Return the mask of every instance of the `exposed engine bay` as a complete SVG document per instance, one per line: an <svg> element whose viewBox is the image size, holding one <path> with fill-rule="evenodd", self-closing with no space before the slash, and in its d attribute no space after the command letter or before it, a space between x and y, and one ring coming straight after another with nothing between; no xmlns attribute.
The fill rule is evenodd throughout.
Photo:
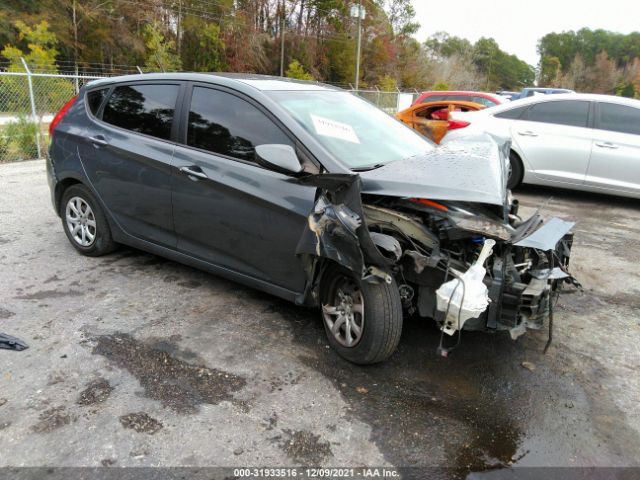
<svg viewBox="0 0 640 480"><path fill-rule="evenodd" d="M304 183L318 187L318 196L306 230L299 244L297 253L305 257L308 280L304 303L317 304L317 291L322 272L322 259L329 259L347 268L368 282L391 282L395 278L404 309L408 313L434 319L444 334L461 336L461 330L508 331L514 340L528 329L539 329L549 320L549 342L552 334L553 300L564 282L579 285L569 272L569 260L573 237L571 229L575 223L553 218L545 222L538 212L524 221L518 214L518 204L506 189L503 204L370 194L362 191L362 180L358 175L322 174L299 179ZM489 152L500 152L500 161L504 162L504 147ZM441 340L441 352L444 356L449 350Z"/></svg>

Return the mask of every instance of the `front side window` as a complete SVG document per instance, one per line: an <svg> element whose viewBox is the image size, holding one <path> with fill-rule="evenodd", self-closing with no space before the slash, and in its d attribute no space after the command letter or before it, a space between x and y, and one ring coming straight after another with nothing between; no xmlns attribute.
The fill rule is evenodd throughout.
<svg viewBox="0 0 640 480"><path fill-rule="evenodd" d="M176 101L179 90L179 85L164 85L151 84L147 85L131 85L115 87L104 108L102 120L110 124L132 131L145 134L166 140L170 138Z"/></svg>
<svg viewBox="0 0 640 480"><path fill-rule="evenodd" d="M586 127L588 118L589 102L585 101L550 101L536 104L531 107L522 118L523 120L579 127Z"/></svg>
<svg viewBox="0 0 640 480"><path fill-rule="evenodd" d="M255 162L255 146L269 144L286 144L294 147L293 143L264 113L248 102L232 94L204 87L194 87L190 106L187 135L187 145L246 161Z"/></svg>
<svg viewBox="0 0 640 480"><path fill-rule="evenodd" d="M434 144L378 108L356 96L344 91L322 90L324 91L271 91L266 93L291 115L290 116L333 156L350 169L366 169L397 160L424 154L435 148Z"/></svg>
<svg viewBox="0 0 640 480"><path fill-rule="evenodd" d="M636 108L623 105L607 103L597 103L597 110L595 128L605 130L630 134L640 135L640 108Z"/></svg>

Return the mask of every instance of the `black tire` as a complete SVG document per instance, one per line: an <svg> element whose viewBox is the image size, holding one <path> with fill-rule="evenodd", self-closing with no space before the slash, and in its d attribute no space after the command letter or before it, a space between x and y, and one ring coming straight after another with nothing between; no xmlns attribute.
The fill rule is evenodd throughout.
<svg viewBox="0 0 640 480"><path fill-rule="evenodd" d="M84 255L96 257L112 252L117 246L112 238L109 226L103 211L95 197L87 187L81 184L74 184L67 188L63 193L59 207L59 211L64 231L70 243L76 250ZM87 232L84 238L81 233L73 233L72 228L82 223ZM67 210L69 205L72 222L68 220ZM81 210L85 203L90 209ZM70 201L75 209L71 210ZM80 215L76 214L79 209ZM89 236L93 235L92 241Z"/></svg>
<svg viewBox="0 0 640 480"><path fill-rule="evenodd" d="M519 186L521 183L523 178L524 170L522 162L518 155L513 151L511 151L509 156L510 164L510 171L508 180L507 187L512 190Z"/></svg>
<svg viewBox="0 0 640 480"><path fill-rule="evenodd" d="M401 300L396 282L375 284L364 282L358 278L350 271L332 263L327 269L323 277L321 297L323 322L329 343L338 354L349 361L361 365L378 363L385 360L395 351L400 340L403 322L403 314ZM327 313L327 308L331 308L337 305L337 293L341 286L352 285L354 289L353 294L358 296L362 301L363 317L358 318L358 314L354 311L351 325L357 324L359 319L362 327L359 339L351 346L346 346L341 343L332 332L326 317L338 318L336 313ZM343 329L338 334L344 333Z"/></svg>

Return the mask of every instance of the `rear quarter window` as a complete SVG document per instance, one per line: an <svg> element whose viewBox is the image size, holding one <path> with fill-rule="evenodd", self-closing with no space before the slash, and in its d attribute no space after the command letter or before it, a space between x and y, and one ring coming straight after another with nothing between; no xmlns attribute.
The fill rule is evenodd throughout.
<svg viewBox="0 0 640 480"><path fill-rule="evenodd" d="M598 103L596 117L595 128L610 131L629 134L640 135L640 109L623 105L608 103Z"/></svg>
<svg viewBox="0 0 640 480"><path fill-rule="evenodd" d="M96 116L98 115L98 111L102 103L108 92L109 88L101 88L103 89L94 90L87 92L86 98L86 102L89 110L92 115Z"/></svg>
<svg viewBox="0 0 640 480"><path fill-rule="evenodd" d="M521 118L524 113L529 107L528 105L526 106L514 108L500 112L493 116L497 118L510 119L516 120Z"/></svg>
<svg viewBox="0 0 640 480"><path fill-rule="evenodd" d="M145 134L165 140L170 139L176 102L179 90L179 85L158 84L148 84L146 85L133 85L117 86L110 95L103 110L102 120L112 125L135 132Z"/></svg>

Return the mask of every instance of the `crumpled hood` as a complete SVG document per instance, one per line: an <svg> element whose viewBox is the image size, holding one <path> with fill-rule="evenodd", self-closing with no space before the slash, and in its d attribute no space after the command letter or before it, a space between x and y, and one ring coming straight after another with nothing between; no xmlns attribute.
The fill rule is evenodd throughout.
<svg viewBox="0 0 640 480"><path fill-rule="evenodd" d="M412 197L493 204L502 206L506 205L509 141L483 133L448 141L444 140L442 144L426 154L392 162L377 169L360 173L363 184L362 193L402 197Z"/></svg>

